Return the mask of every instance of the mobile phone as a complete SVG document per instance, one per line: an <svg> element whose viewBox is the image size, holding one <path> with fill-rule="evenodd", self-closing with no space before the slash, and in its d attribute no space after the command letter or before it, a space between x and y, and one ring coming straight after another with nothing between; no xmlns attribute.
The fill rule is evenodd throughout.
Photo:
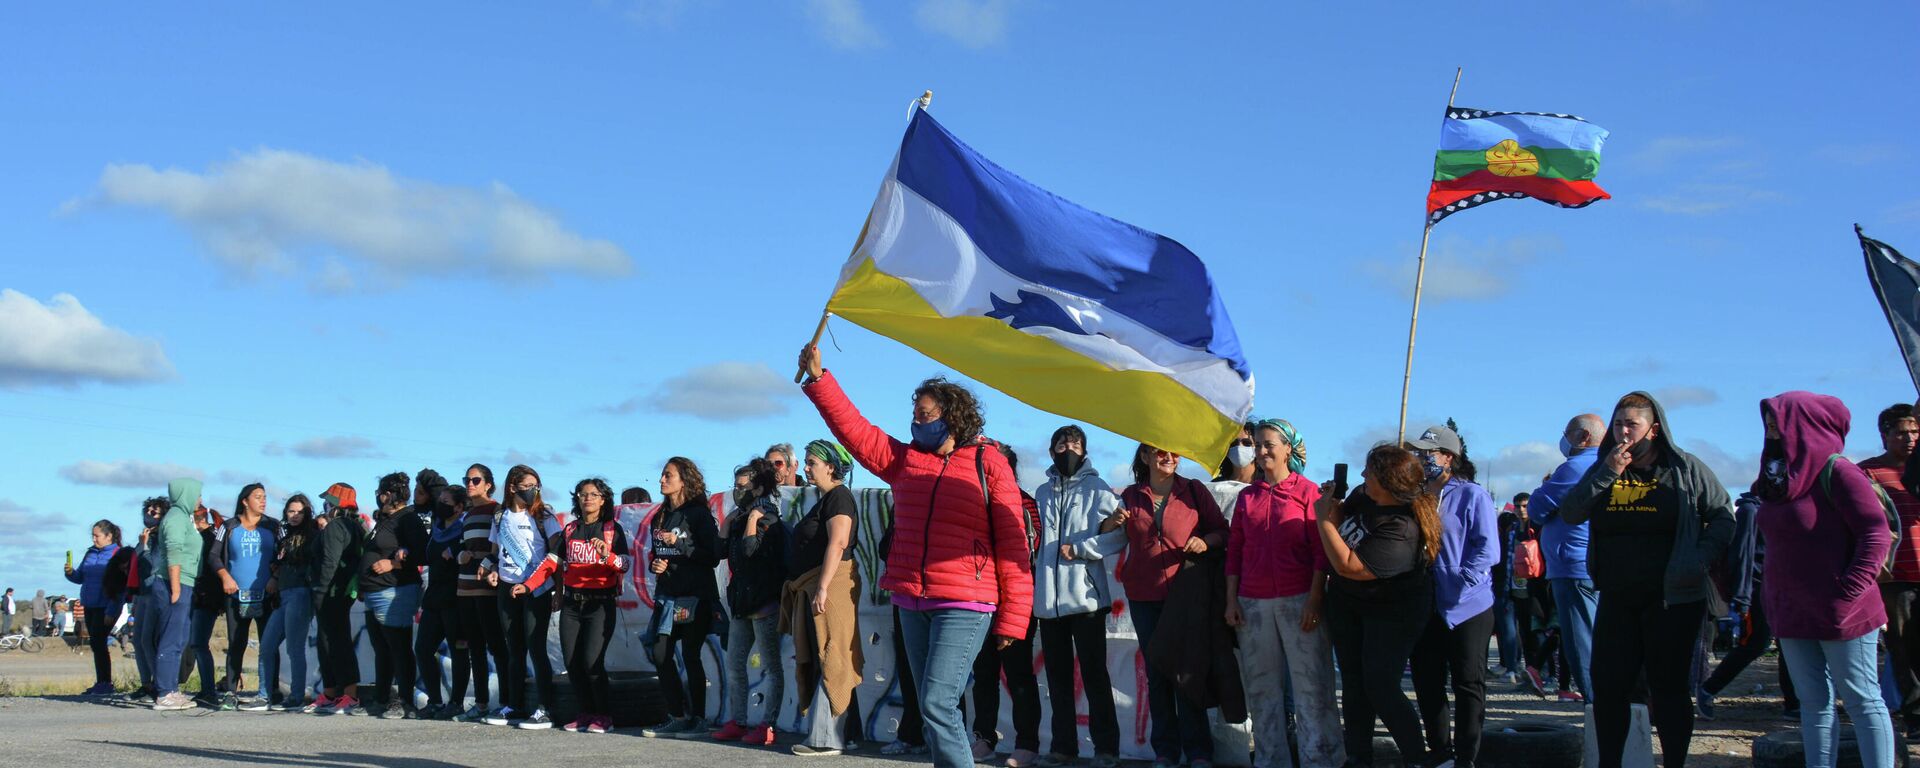
<svg viewBox="0 0 1920 768"><path fill-rule="evenodd" d="M1333 480L1335 497L1344 499L1348 491L1348 465L1344 463L1336 463L1334 466L1334 473Z"/></svg>

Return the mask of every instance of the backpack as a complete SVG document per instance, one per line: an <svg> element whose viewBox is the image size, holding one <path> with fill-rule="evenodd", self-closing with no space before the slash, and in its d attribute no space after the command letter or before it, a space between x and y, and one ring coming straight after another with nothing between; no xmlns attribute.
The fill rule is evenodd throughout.
<svg viewBox="0 0 1920 768"><path fill-rule="evenodd" d="M1512 577L1518 579L1540 579L1544 577L1544 560L1537 538L1518 538L1514 546L1512 564Z"/></svg>
<svg viewBox="0 0 1920 768"><path fill-rule="evenodd" d="M1880 576L1883 581L1891 575L1902 531L1900 518L1896 505L1883 487L1869 479L1869 484L1880 503L1890 534L1890 545L1886 556L1881 565ZM1819 475L1818 486L1829 502L1833 502L1832 477L1837 461L1842 458L1841 454L1832 454Z"/></svg>

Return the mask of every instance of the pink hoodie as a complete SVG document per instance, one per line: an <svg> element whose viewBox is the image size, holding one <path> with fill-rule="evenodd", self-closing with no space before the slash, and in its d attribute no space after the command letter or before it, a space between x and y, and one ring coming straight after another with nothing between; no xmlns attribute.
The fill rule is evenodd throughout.
<svg viewBox="0 0 1920 768"><path fill-rule="evenodd" d="M1820 488L1819 478L1830 456L1843 452L1851 414L1837 398L1796 390L1761 402L1762 413L1773 417L1782 437L1768 442L1762 457L1762 475L1754 487L1762 501L1756 520L1767 547L1762 597L1772 631L1781 638L1820 640L1850 640L1879 629L1887 620L1876 581L1892 541L1881 506L1866 474L1843 457L1835 462L1830 495ZM1765 464L1779 459L1785 472L1784 486L1768 479Z"/></svg>

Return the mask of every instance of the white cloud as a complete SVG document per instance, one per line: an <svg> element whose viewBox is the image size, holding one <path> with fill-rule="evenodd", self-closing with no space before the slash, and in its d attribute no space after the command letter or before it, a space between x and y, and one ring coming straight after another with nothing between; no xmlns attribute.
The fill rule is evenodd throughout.
<svg viewBox="0 0 1920 768"><path fill-rule="evenodd" d="M1003 43L1006 37L1009 0L921 0L915 12L916 21L922 29L951 39L967 47L983 48Z"/></svg>
<svg viewBox="0 0 1920 768"><path fill-rule="evenodd" d="M602 408L602 412L619 415L632 413L644 409L662 413L689 415L706 420L726 422L781 415L788 411L790 401L798 395L798 388L764 364L727 361L695 368L665 381L648 395L631 398L618 404Z"/></svg>
<svg viewBox="0 0 1920 768"><path fill-rule="evenodd" d="M1515 493L1530 492L1538 487L1543 478L1565 460L1555 444L1535 441L1506 446L1500 449L1490 461L1484 459L1478 462L1484 474L1480 479L1482 484L1498 494L1495 499L1496 505L1505 505Z"/></svg>
<svg viewBox="0 0 1920 768"><path fill-rule="evenodd" d="M0 560L0 568L9 572L3 574L5 586L16 587L15 599L23 603L35 592L34 582L42 582L50 588L55 582L67 585L60 577L60 550L78 541L84 543L88 523L75 521L59 513L37 511L8 499L0 499L0 529L7 532L7 557ZM63 588L78 589L69 585Z"/></svg>
<svg viewBox="0 0 1920 768"><path fill-rule="evenodd" d="M1651 392L1655 399L1668 409L1695 406L1711 405L1721 401L1717 391L1707 387L1691 386L1675 386L1658 389Z"/></svg>
<svg viewBox="0 0 1920 768"><path fill-rule="evenodd" d="M302 458L319 459L340 459L383 458L385 454L378 449L371 439L355 436L314 437L295 443L288 448L275 443L270 443L262 448L263 455L279 456L289 453Z"/></svg>
<svg viewBox="0 0 1920 768"><path fill-rule="evenodd" d="M1423 302L1478 301L1500 298L1512 291L1514 278L1541 256L1559 253L1564 247L1556 235L1499 238L1478 242L1452 236L1443 237L1429 248L1422 296ZM1376 260L1360 262L1360 271L1382 286L1411 299L1418 267L1417 251L1409 251L1404 257L1390 261Z"/></svg>
<svg viewBox="0 0 1920 768"><path fill-rule="evenodd" d="M1640 166L1645 170L1657 171L1691 163L1697 165L1700 157L1704 155L1715 155L1743 147L1744 140L1729 136L1667 136L1652 139L1636 151L1627 153L1627 164Z"/></svg>
<svg viewBox="0 0 1920 768"><path fill-rule="evenodd" d="M1744 183L1724 183L1696 182L1679 185L1671 194L1647 196L1641 199L1640 205L1654 211L1671 214L1693 216L1708 215L1746 206L1784 201L1786 196L1776 191Z"/></svg>
<svg viewBox="0 0 1920 768"><path fill-rule="evenodd" d="M161 380L174 376L174 369L158 341L136 337L125 331L107 325L68 293L55 294L46 305L13 289L0 290L0 387L47 385L71 387L87 381L127 383Z"/></svg>
<svg viewBox="0 0 1920 768"><path fill-rule="evenodd" d="M92 197L67 204L70 211L94 204L156 209L178 220L205 243L221 263L243 274L308 272L315 289L338 293L366 283L399 283L409 276L474 273L501 278L521 278L556 272L618 277L632 271L631 257L611 242L586 238L566 229L557 217L496 182L484 188L461 187L396 176L384 167L367 161L337 162L296 152L264 148L241 154L202 173L140 164L108 165Z"/></svg>
<svg viewBox="0 0 1920 768"><path fill-rule="evenodd" d="M877 47L883 42L881 36L868 20L860 0L807 0L807 14L818 34L835 47L845 49L859 49Z"/></svg>
<svg viewBox="0 0 1920 768"><path fill-rule="evenodd" d="M1814 158L1823 162L1854 167L1869 168L1903 160L1907 155L1906 150L1896 144L1884 142L1866 142L1860 143L1827 145L1816 149L1813 154Z"/></svg>
<svg viewBox="0 0 1920 768"><path fill-rule="evenodd" d="M564 466L569 464L570 460L564 453L557 451L543 455L538 453L525 453L513 448L509 448L500 463L510 467L516 465L525 465L537 468L545 466Z"/></svg>
<svg viewBox="0 0 1920 768"><path fill-rule="evenodd" d="M1759 474L1759 451L1742 455L1735 454L1705 440L1693 439L1682 441L1682 447L1705 463L1714 473L1721 484L1737 493L1749 487Z"/></svg>
<svg viewBox="0 0 1920 768"><path fill-rule="evenodd" d="M108 462L83 460L60 468L58 474L71 482L88 485L99 485L119 487L164 489L169 481L182 477L204 480L206 474L203 470L170 463L127 460Z"/></svg>

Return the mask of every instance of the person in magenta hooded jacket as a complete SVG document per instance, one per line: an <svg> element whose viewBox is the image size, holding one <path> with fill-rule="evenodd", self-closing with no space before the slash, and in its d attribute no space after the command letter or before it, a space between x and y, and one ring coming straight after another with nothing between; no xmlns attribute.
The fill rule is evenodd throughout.
<svg viewBox="0 0 1920 768"><path fill-rule="evenodd" d="M1802 698L1801 723L1807 766L1831 765L1837 749L1833 702L1836 689L1852 718L1863 766L1889 768L1894 764L1892 723L1877 686L1877 631L1887 620L1875 581L1891 546L1891 534L1868 476L1841 455L1850 423L1849 410L1832 396L1796 391L1765 400L1760 405L1766 432L1761 471L1753 489L1762 502L1755 519L1770 551L1763 565L1764 607L1783 651L1795 688Z"/></svg>

